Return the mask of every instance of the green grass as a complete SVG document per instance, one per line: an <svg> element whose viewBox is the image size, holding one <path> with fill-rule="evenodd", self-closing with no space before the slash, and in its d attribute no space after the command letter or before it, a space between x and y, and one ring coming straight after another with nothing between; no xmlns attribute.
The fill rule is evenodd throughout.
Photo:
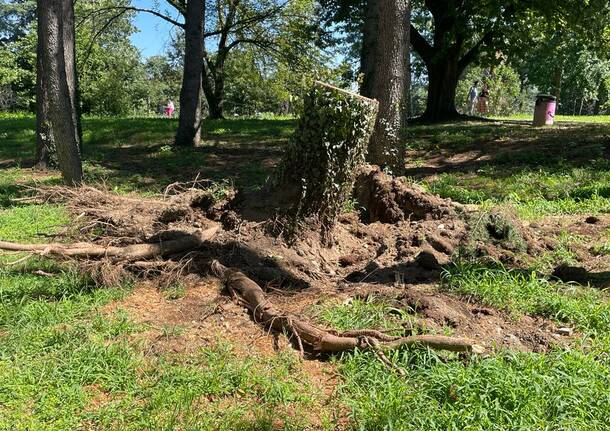
<svg viewBox="0 0 610 431"><path fill-rule="evenodd" d="M509 205L515 208L523 218L534 219L550 215L610 213L610 139L610 123L599 122L594 124L572 124L558 128L537 129L522 123L464 123L413 127L407 130L407 140L410 148L408 160L407 174L433 192L466 204L482 204ZM427 159L436 159L435 168L426 168Z"/></svg>
<svg viewBox="0 0 610 431"><path fill-rule="evenodd" d="M470 296L490 305L518 314L527 314L544 316L561 323L573 325L583 332L600 335L606 334L610 329L610 303L607 296L595 288L552 282L537 273L506 269L502 267L491 268L465 262L449 266L443 276L442 287L451 291Z"/></svg>
<svg viewBox="0 0 610 431"><path fill-rule="evenodd" d="M197 149L177 149L171 146L177 125L177 120L162 118L116 118L84 117L83 122L83 154L85 175L88 182L102 182L120 192L137 191L147 193L161 192L168 185L177 181L191 181L196 178L219 181L230 179L243 188L255 188L261 186L268 174L268 166L278 158L294 127L294 120L289 118L269 119L235 119L204 121L202 128L202 147ZM0 136L3 144L0 148L0 166L31 166L34 154L35 130L35 120L33 116L23 115L11 116L5 115L0 118ZM0 204L2 200L3 183L0 179Z"/></svg>
<svg viewBox="0 0 610 431"><path fill-rule="evenodd" d="M374 328L386 330L401 330L403 324L407 323L411 320L407 311L393 306L386 301L374 297L370 297L365 300L361 299L355 299L339 304L331 302L324 303L313 308L312 313L314 318L341 331L352 329L363 329Z"/></svg>
<svg viewBox="0 0 610 431"><path fill-rule="evenodd" d="M370 353L356 353L341 360L340 370L345 379L340 391L343 401L350 406L356 429L365 430L544 430L604 430L610 428L610 419L607 414L610 407L610 372L607 364L597 361L594 356L577 351L553 351L547 354L501 352L489 358L475 358L465 363L454 358L448 359L431 352L404 350L391 355L391 362L407 371L407 377L403 378L392 372Z"/></svg>
<svg viewBox="0 0 610 431"><path fill-rule="evenodd" d="M392 363L406 372L406 377L402 377L385 365L372 353L358 352L335 359L343 380L339 388L340 399L350 410L350 418L356 430L472 430L571 429L606 430L610 425L610 419L607 414L610 404L610 364L607 353L610 348L610 305L600 292L595 290L555 285L533 274L529 275L505 270L461 265L449 269L445 277L445 288L518 313L533 313L548 316L565 323L570 323L594 336L592 344L584 343L584 348L555 349L545 354L499 351L488 357L472 357L466 360L456 355L416 349L403 349L386 354ZM327 323L341 329L351 327L394 327L397 313L386 302L374 301L330 304L321 315Z"/></svg>
<svg viewBox="0 0 610 431"><path fill-rule="evenodd" d="M564 123L595 123L610 124L610 115L584 115L580 116L576 115L555 115L555 122L559 124ZM500 117L493 117L494 119L503 120L517 120L532 121L533 117L533 114L515 114L515 115Z"/></svg>

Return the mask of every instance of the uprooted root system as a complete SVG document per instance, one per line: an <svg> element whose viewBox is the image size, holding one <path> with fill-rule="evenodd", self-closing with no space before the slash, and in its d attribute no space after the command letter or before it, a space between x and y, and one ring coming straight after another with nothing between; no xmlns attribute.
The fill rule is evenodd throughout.
<svg viewBox="0 0 610 431"><path fill-rule="evenodd" d="M398 178L393 178L375 167L365 166L357 172L354 196L357 204L353 211L343 214L334 229L332 246L323 245L315 221L289 244L281 236L286 221L273 205L260 206L274 200L243 198L232 189L198 184L174 185L162 196L151 198L119 195L90 187L75 189L56 187L39 189L32 200L62 202L73 214L76 221L50 244L21 244L0 242L0 249L43 255L70 261L93 273L101 274L104 282L115 282L123 276L173 278L187 273L201 275L210 271L224 281L232 296L249 310L253 319L267 328L289 334L298 350L319 353L330 353L359 348L375 349L383 357L383 350L409 344L419 344L434 348L466 352L483 350L479 345L498 341L497 337L489 336L472 322L480 317L474 308L457 298L417 296L410 286L437 281L443 266L458 252L516 263L525 252L534 253L549 245L539 240L513 216L500 212L479 212L434 196ZM380 286L397 292L409 306L431 321L442 309L441 325L446 316L454 317L453 327L460 336L414 335L390 336L374 330L338 332L319 327L275 305L273 292L280 288L283 295L299 291L331 293L370 290ZM545 345L550 342L534 330L521 333L524 346L534 348L532 338ZM503 326L503 317L496 313L493 318L498 327Z"/></svg>

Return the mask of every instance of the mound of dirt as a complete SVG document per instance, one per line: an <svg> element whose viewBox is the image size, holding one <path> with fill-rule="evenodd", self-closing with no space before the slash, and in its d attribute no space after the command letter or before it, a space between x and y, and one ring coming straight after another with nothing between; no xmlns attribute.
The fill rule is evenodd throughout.
<svg viewBox="0 0 610 431"><path fill-rule="evenodd" d="M106 253L89 256L80 263L85 269L121 268L139 277L165 277L170 280L190 274L197 277L205 276L210 260L216 259L226 267L237 269L263 288L274 301L279 298L272 295L278 288L282 292L306 291L312 298L349 290L349 286L391 286L403 295L402 303L423 314L429 327L452 326L459 335L484 338L490 344L515 346L531 350L544 349L554 341L538 321L522 321L512 326L506 317L493 311L480 313L475 306L456 298L405 290L405 286L437 281L444 266L459 252L469 248L495 259L515 262L517 254L539 250L541 246L530 228L522 225L517 218L496 212L482 213L468 211L462 206L430 194L402 179L389 176L374 166L364 166L357 171L354 194L362 211L342 214L334 228L331 247L324 243L318 226L313 222L288 243L281 234L283 222L262 192L259 199L245 198L229 188L189 186L175 186L163 196L148 198L113 193L88 187L77 189L54 187L39 190L38 199L64 202L79 221L78 239L86 238L95 250L120 246L153 246L161 252L125 266ZM186 248L163 253L164 247L180 234L201 238L201 232L207 232L216 221L221 221L222 227Z"/></svg>
<svg viewBox="0 0 610 431"><path fill-rule="evenodd" d="M406 183L403 178L393 177L385 173L377 166L365 165L357 170L354 188L354 195L363 210L362 219L367 222L396 223L406 219L413 220L422 220L449 218L454 218L456 214L456 205L446 200L426 192L422 189L415 185Z"/></svg>

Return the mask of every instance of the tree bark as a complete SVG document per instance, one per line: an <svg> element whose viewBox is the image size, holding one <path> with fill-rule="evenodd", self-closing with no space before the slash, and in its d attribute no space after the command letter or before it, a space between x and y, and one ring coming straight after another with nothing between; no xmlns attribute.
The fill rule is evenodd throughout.
<svg viewBox="0 0 610 431"><path fill-rule="evenodd" d="M440 121L454 119L459 116L455 103L456 90L460 74L457 55L447 55L443 57L437 58L427 64L429 82L426 109L423 115L425 119Z"/></svg>
<svg viewBox="0 0 610 431"><path fill-rule="evenodd" d="M201 92L203 53L204 46L203 31L204 12L205 4L204 0L189 0L186 7L185 22L185 49L183 79L180 95L180 107L179 124L175 140L176 146L195 147L200 146L201 130Z"/></svg>
<svg viewBox="0 0 610 431"><path fill-rule="evenodd" d="M220 55L225 55L218 52L216 61L213 63L208 62L204 63L202 86L208 107L208 119L223 119L224 117L223 109L224 101L224 59L219 58Z"/></svg>
<svg viewBox="0 0 610 431"><path fill-rule="evenodd" d="M361 77L360 94L370 98L372 95L376 64L376 58L375 54L377 47L378 38L379 6L379 0L367 0L365 3L363 28L362 33L363 36L360 57L360 71Z"/></svg>
<svg viewBox="0 0 610 431"><path fill-rule="evenodd" d="M46 169L56 167L56 152L49 117L49 97L47 93L47 86L44 81L47 74L43 60L43 47L46 46L45 33L38 31L37 56L36 111L36 148L35 165L37 169Z"/></svg>
<svg viewBox="0 0 610 431"><path fill-rule="evenodd" d="M371 163L389 167L400 173L404 167L404 145L401 139L401 130L404 124L403 107L407 70L406 58L409 48L409 0L378 0L379 11L378 38L376 53L376 68L371 96L379 101L379 111L373 135L369 144L368 159Z"/></svg>
<svg viewBox="0 0 610 431"><path fill-rule="evenodd" d="M77 98L77 87L75 61L75 37L73 4L71 0L39 0L37 5L39 53L37 72L41 75L37 77L38 86L37 94L40 98L38 107L37 130L42 135L36 140L45 146L50 140L55 143L57 161L64 181L72 186L82 183L82 168L80 154L80 140ZM41 160L49 155L43 157L44 148L49 150L49 146L40 149ZM46 132L50 136L42 136Z"/></svg>

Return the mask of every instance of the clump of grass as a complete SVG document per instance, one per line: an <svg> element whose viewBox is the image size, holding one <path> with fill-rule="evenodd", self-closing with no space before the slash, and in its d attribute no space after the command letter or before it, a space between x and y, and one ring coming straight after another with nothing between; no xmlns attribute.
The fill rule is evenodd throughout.
<svg viewBox="0 0 610 431"><path fill-rule="evenodd" d="M355 299L340 303L328 302L316 306L311 310L311 314L323 323L327 324L340 331L355 329L373 329L400 330L403 324L409 322L410 318L407 310L392 306L389 302L382 299L370 296L365 299Z"/></svg>
<svg viewBox="0 0 610 431"><path fill-rule="evenodd" d="M469 229L467 242L462 253L466 255L473 255L479 243L500 246L505 249L517 252L525 252L527 249L527 244L523 236L517 217L513 215L508 211L497 208L493 208L490 210L481 210L471 216L469 222Z"/></svg>
<svg viewBox="0 0 610 431"><path fill-rule="evenodd" d="M163 296L168 300L175 300L180 299L185 297L187 292L186 287L182 282L176 281L167 286L163 291Z"/></svg>
<svg viewBox="0 0 610 431"><path fill-rule="evenodd" d="M610 369L593 356L577 351L553 351L547 354L501 352L489 358L473 358L466 364L456 360L449 360L429 351L402 350L389 355L394 365L407 370L406 378L393 373L370 353L357 353L345 357L338 365L344 380L339 392L343 402L349 406L355 429L370 430L396 430L419 429L423 430L558 429L575 429L604 430L610 428L608 387L610 380Z"/></svg>
<svg viewBox="0 0 610 431"><path fill-rule="evenodd" d="M443 288L463 294L473 296L490 305L519 314L523 313L541 315L555 320L559 322L572 324L582 331L602 335L610 330L610 304L601 292L592 288L552 282L536 273L504 268L500 266L490 268L467 262L458 262L448 267L443 274L442 281Z"/></svg>
<svg viewBox="0 0 610 431"><path fill-rule="evenodd" d="M69 220L67 212L64 207L56 205L47 204L45 205L30 205L14 207L2 210L0 208L0 239L14 241L19 241L32 240L37 242L41 242L46 239L37 234L56 231L68 223Z"/></svg>
<svg viewBox="0 0 610 431"><path fill-rule="evenodd" d="M548 273L553 271L553 269L560 265L573 265L577 263L577 254L572 250L572 246L576 244L582 244L588 239L584 236L576 235L566 231L561 231L556 239L556 243L552 251L543 252L541 255L535 257L531 265L533 270L544 273Z"/></svg>

